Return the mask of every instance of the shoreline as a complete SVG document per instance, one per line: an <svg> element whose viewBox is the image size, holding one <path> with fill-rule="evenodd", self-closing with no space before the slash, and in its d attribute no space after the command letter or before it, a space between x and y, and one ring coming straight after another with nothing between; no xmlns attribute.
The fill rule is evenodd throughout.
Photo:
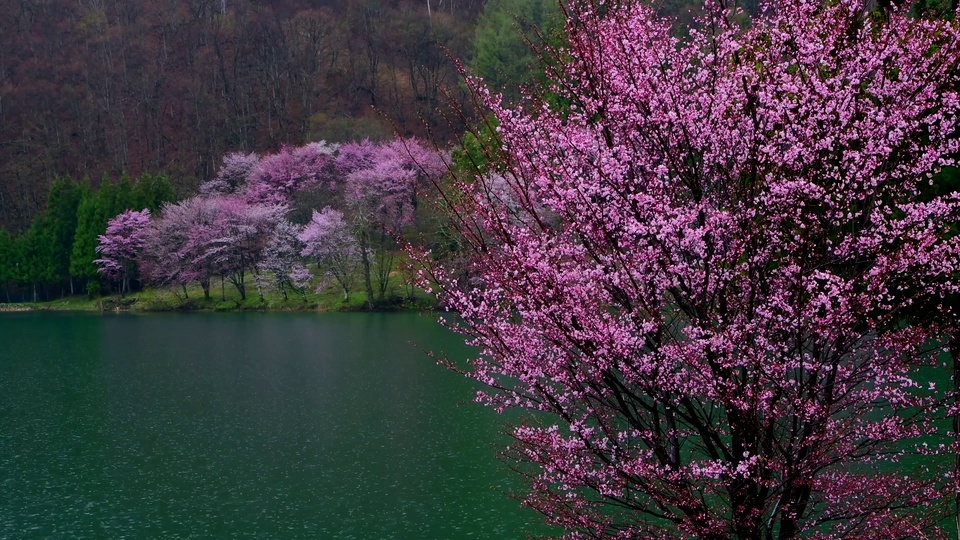
<svg viewBox="0 0 960 540"><path fill-rule="evenodd" d="M312 298L308 300L301 297L284 299L270 298L249 298L242 300L238 298L178 298L171 295L157 296L152 290L122 297L116 295L93 298L77 296L41 302L0 303L0 313L56 311L102 313L128 312L132 313L197 312L283 312L350 313L417 312L440 311L436 299L425 294L407 298L392 297L380 302L371 309L363 298L351 297L345 301L340 298Z"/></svg>

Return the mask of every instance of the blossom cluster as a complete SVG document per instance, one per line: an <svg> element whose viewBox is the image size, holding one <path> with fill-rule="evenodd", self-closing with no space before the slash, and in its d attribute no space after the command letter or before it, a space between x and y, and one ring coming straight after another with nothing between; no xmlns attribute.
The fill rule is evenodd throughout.
<svg viewBox="0 0 960 540"><path fill-rule="evenodd" d="M927 439L946 440L944 403L954 395L925 381L940 349L932 344L958 329L948 298L958 293L960 196L928 190L931 176L958 156L960 29L956 23L911 18L903 9L871 16L857 0L779 2L743 26L744 14L709 2L703 18L683 39L643 3L574 1L569 6L568 46L555 52L552 91L566 99L534 101L510 110L482 87L477 91L498 122L498 175L463 180L460 228L474 255L468 287L437 270L447 303L463 315L458 327L481 351L466 371L492 388L479 397L496 408L531 408L540 423L515 429L514 457L535 467L528 502L575 538L675 538L846 537L869 538L938 535L936 506L953 487L943 459L905 476L899 460Z"/></svg>

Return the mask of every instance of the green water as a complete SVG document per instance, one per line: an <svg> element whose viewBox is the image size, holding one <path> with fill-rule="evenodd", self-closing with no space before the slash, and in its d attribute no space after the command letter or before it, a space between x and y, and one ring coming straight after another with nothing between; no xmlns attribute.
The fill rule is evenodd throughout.
<svg viewBox="0 0 960 540"><path fill-rule="evenodd" d="M494 455L504 443L501 418L471 401L471 384L433 363L420 348L461 356L467 353L459 339L429 318L411 314L195 314L107 315L25 313L0 315L0 538L280 538L395 539L521 538L538 530L539 516L506 496L523 487Z"/></svg>

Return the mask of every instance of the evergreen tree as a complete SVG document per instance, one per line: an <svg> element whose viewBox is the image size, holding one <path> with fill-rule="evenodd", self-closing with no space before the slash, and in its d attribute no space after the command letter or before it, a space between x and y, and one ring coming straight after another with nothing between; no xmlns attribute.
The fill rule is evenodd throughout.
<svg viewBox="0 0 960 540"><path fill-rule="evenodd" d="M97 267L92 262L97 258L96 249L98 243L97 236L101 234L99 222L100 212L99 198L92 193L90 186L86 184L81 187L77 213L77 225L70 257L70 275L86 281L88 291L90 291L90 285L98 283Z"/></svg>
<svg viewBox="0 0 960 540"><path fill-rule="evenodd" d="M103 234L106 228L106 224L108 220L116 215L115 212L117 205L118 184L114 182L105 174L98 188L96 196L98 204L97 223L102 223L102 230L98 230L97 234Z"/></svg>
<svg viewBox="0 0 960 540"><path fill-rule="evenodd" d="M151 177L150 188L151 198L147 206L152 212L156 212L161 209L164 204L176 202L177 199L172 186L167 175L163 173L159 173Z"/></svg>
<svg viewBox="0 0 960 540"><path fill-rule="evenodd" d="M6 302L10 303L9 282L13 280L15 275L16 254L14 240L6 229L0 229L0 285L3 286Z"/></svg>
<svg viewBox="0 0 960 540"><path fill-rule="evenodd" d="M131 205L128 209L137 210L148 209L155 213L166 203L175 202L175 196L171 185L168 178L165 174L161 173L153 175L144 173L136 182L133 186Z"/></svg>
<svg viewBox="0 0 960 540"><path fill-rule="evenodd" d="M474 45L475 55L471 63L473 73L483 78L487 86L495 92L501 92L508 102L515 102L519 97L522 86L543 82L543 72L541 62L531 45L538 47L551 42L559 35L562 23L560 10L555 0L490 0L485 6L476 28Z"/></svg>
<svg viewBox="0 0 960 540"><path fill-rule="evenodd" d="M128 174L124 173L117 182L112 206L110 208L110 215L106 217L108 221L127 210L134 209L134 194L132 182ZM104 225L104 230L106 230L106 221Z"/></svg>
<svg viewBox="0 0 960 540"><path fill-rule="evenodd" d="M150 209L153 203L153 186L154 176L146 173L139 177L133 187L132 198L132 204L131 209L135 210Z"/></svg>
<svg viewBox="0 0 960 540"><path fill-rule="evenodd" d="M51 185L45 216L52 235L52 258L50 264L53 271L53 280L60 281L69 281L71 295L73 293L73 282L70 271L70 259L77 226L77 213L81 192L79 184L70 177L57 177Z"/></svg>
<svg viewBox="0 0 960 540"><path fill-rule="evenodd" d="M44 215L40 215L32 224L29 230L18 238L16 243L19 264L16 279L22 284L31 288L33 302L40 301L40 292L43 285L56 279L54 245L55 247L55 237L51 221Z"/></svg>

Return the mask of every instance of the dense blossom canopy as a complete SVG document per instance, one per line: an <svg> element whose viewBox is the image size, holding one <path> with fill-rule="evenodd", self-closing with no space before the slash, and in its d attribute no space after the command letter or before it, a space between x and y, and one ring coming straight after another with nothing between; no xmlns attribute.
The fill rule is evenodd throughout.
<svg viewBox="0 0 960 540"><path fill-rule="evenodd" d="M322 141L310 143L299 147L284 146L279 152L262 158L250 172L246 189L246 196L249 201L263 203L288 204L292 195L297 192L317 187L321 183L332 179L334 156L337 149L336 145L328 145Z"/></svg>
<svg viewBox="0 0 960 540"><path fill-rule="evenodd" d="M98 271L108 277L122 282L121 293L127 288L129 276L134 272L137 260L147 241L147 226L149 225L151 213L147 208L141 211L128 210L118 215L109 221L105 234L98 237L99 242L96 251L102 257L93 262L98 266Z"/></svg>
<svg viewBox="0 0 960 540"><path fill-rule="evenodd" d="M230 195L238 192L246 186L249 177L260 162L260 157L254 153L235 152L227 154L223 157L221 166L214 179L200 185L199 190L200 195Z"/></svg>
<svg viewBox="0 0 960 540"><path fill-rule="evenodd" d="M671 35L670 24L639 3L578 1L569 6L569 47L556 53L553 90L570 103L562 109L535 102L511 111L480 90L498 123L504 174L463 181L460 230L475 253L467 286L437 270L447 301L464 316L460 326L482 350L467 372L492 388L479 397L497 408L519 407L539 411L534 420L515 429L512 453L533 481L526 501L576 538L898 538L938 534L937 503L953 488L947 461L934 455L952 450L943 419L950 393L929 381L920 366L936 365L936 341L957 327L944 297L957 293L960 245L952 230L960 214L959 196L925 193L931 174L957 154L959 33L957 23L913 19L896 9L882 16L864 13L861 0L778 2L744 28L743 15L708 5L706 18L682 40ZM915 451L932 454L905 474L898 460Z"/></svg>
<svg viewBox="0 0 960 540"><path fill-rule="evenodd" d="M301 255L315 260L323 271L333 277L341 287L345 298L348 296L360 264L361 259L360 248L354 233L342 212L328 207L319 211L314 211L310 221L299 235L299 239L303 246Z"/></svg>
<svg viewBox="0 0 960 540"><path fill-rule="evenodd" d="M443 155L414 139L398 139L380 143L365 141L337 145L315 142L299 146L284 146L277 153L261 155L238 152L225 155L216 179L201 185L198 195L165 207L143 230L143 243L139 261L144 278L156 285L176 284L187 295L187 285L195 281L209 297L211 281L218 277L231 282L244 300L246 296L246 275L253 275L262 300L265 285L273 285L285 298L289 290L302 294L313 277L300 258L313 258L324 272L335 277L347 300L352 284L362 269L369 302L385 299L398 249L397 237L413 222L418 190L446 169ZM314 216L305 228L295 223L305 209Z"/></svg>

